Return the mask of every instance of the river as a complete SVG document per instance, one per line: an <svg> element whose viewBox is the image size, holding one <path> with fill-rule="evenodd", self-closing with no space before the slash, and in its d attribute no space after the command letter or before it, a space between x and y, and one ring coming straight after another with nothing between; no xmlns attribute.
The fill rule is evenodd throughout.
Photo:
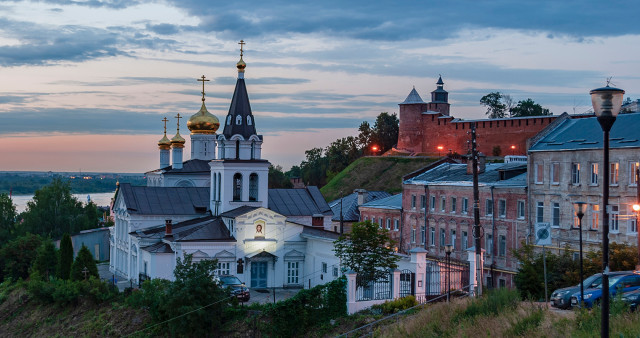
<svg viewBox="0 0 640 338"><path fill-rule="evenodd" d="M73 196L83 203L87 203L88 196L90 196L91 201L95 203L98 206L109 206L111 201L114 195L114 192L109 192L105 193L93 193L77 194L73 194ZM16 206L16 209L18 213L25 211L27 206L27 202L33 200L33 195L13 195L12 198L13 202Z"/></svg>

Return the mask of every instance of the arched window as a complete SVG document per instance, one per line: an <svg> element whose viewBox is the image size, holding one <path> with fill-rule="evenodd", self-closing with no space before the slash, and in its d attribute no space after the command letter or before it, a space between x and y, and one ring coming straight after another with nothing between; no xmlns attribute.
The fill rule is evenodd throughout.
<svg viewBox="0 0 640 338"><path fill-rule="evenodd" d="M255 159L255 141L252 141L251 144L251 158L252 160Z"/></svg>
<svg viewBox="0 0 640 338"><path fill-rule="evenodd" d="M236 118L236 125L241 125L242 123L242 117L241 115L237 115Z"/></svg>
<svg viewBox="0 0 640 338"><path fill-rule="evenodd" d="M213 194L212 200L214 201L218 201L217 190L217 173L213 173L212 190L212 196Z"/></svg>
<svg viewBox="0 0 640 338"><path fill-rule="evenodd" d="M217 175L217 191L218 201L221 200L221 175L219 172Z"/></svg>
<svg viewBox="0 0 640 338"><path fill-rule="evenodd" d="M252 125L251 115L250 117L248 114L247 119L247 125Z"/></svg>
<svg viewBox="0 0 640 338"><path fill-rule="evenodd" d="M239 140L236 140L236 154L235 158L238 159L239 159L239 155L240 145Z"/></svg>
<svg viewBox="0 0 640 338"><path fill-rule="evenodd" d="M229 116L228 114L226 124L229 125L231 125L232 118L230 114Z"/></svg>
<svg viewBox="0 0 640 338"><path fill-rule="evenodd" d="M258 201L258 176L255 172L250 175L249 182L249 201Z"/></svg>
<svg viewBox="0 0 640 338"><path fill-rule="evenodd" d="M233 201L241 201L242 199L242 176L240 173L236 173L233 177Z"/></svg>

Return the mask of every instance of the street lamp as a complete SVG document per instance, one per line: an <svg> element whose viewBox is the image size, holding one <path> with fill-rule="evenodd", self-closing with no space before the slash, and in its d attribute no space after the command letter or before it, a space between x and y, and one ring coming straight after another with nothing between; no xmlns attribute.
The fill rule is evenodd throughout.
<svg viewBox="0 0 640 338"><path fill-rule="evenodd" d="M437 148L439 152L439 158L441 155L441 153L444 148L443 146L437 146Z"/></svg>
<svg viewBox="0 0 640 338"><path fill-rule="evenodd" d="M447 302L449 302L450 296L450 271L451 273L450 264L450 256L453 251L454 248L452 244L449 244L445 245L445 250L447 261L446 260L447 268Z"/></svg>
<svg viewBox="0 0 640 338"><path fill-rule="evenodd" d="M374 157L379 149L375 144L371 149L374 155Z"/></svg>
<svg viewBox="0 0 640 338"><path fill-rule="evenodd" d="M637 203L632 205L632 208L635 213L635 219L636 233L638 233L638 223L639 219L638 215L640 214L640 204L636 204L639 203L640 203L640 198L639 201ZM640 237L639 235L638 241L639 255L638 259L638 263L636 266L636 270L640 270Z"/></svg>
<svg viewBox="0 0 640 338"><path fill-rule="evenodd" d="M582 233L582 219L586 211L587 206L587 202L576 202L572 205L574 206L575 214L579 221L579 248L580 256L579 260L580 266L580 305L583 306L584 297L583 280L584 282L583 271L583 256Z"/></svg>
<svg viewBox="0 0 640 338"><path fill-rule="evenodd" d="M510 147L512 151L512 155L515 155L515 151L516 147L515 145L511 145L511 147Z"/></svg>
<svg viewBox="0 0 640 338"><path fill-rule="evenodd" d="M609 274L609 221L608 207L609 191L609 133L621 108L624 93L624 90L611 87L607 83L606 87L595 89L590 91L594 112L603 131L603 191L602 212L603 226L602 245L603 257L602 296L601 337L609 337L609 305L610 301L608 272Z"/></svg>

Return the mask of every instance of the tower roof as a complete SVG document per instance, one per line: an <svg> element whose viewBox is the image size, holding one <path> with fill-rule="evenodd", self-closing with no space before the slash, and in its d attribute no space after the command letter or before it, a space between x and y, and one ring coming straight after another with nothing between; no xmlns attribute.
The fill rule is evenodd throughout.
<svg viewBox="0 0 640 338"><path fill-rule="evenodd" d="M438 80L436 84L439 85L444 85L444 83L442 79L441 75L440 75Z"/></svg>
<svg viewBox="0 0 640 338"><path fill-rule="evenodd" d="M415 86L411 91L407 97L404 102L400 103L403 104L423 104L425 103L415 89Z"/></svg>
<svg viewBox="0 0 640 338"><path fill-rule="evenodd" d="M242 47L245 43L241 39L241 58L237 65L238 71L238 76L228 115L227 115L223 132L223 135L228 139L234 135L240 134L245 140L251 136L256 134L256 130L254 121L244 80L244 73L246 64L242 59L243 51Z"/></svg>

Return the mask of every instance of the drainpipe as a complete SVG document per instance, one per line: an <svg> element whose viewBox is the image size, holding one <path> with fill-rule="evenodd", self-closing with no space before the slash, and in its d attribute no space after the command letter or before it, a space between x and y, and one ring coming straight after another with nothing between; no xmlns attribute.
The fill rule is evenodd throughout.
<svg viewBox="0 0 640 338"><path fill-rule="evenodd" d="M400 242L399 244L400 252L404 252L404 245L403 247L404 240L403 242L404 230L403 232L404 226L403 227L404 221L403 223L404 213L403 208L401 205L400 214Z"/></svg>
<svg viewBox="0 0 640 338"><path fill-rule="evenodd" d="M427 210L429 202L428 199L428 184L425 183L424 187L425 197L424 221L424 230L425 238L424 245L425 250L428 250L428 237L427 216Z"/></svg>
<svg viewBox="0 0 640 338"><path fill-rule="evenodd" d="M495 277L494 272L496 265L496 250L497 234L495 222L495 213L496 209L495 207L494 190L494 186L490 186L490 191L493 209L492 214L492 249L491 247L492 254L491 275L492 283L491 288L495 288Z"/></svg>

